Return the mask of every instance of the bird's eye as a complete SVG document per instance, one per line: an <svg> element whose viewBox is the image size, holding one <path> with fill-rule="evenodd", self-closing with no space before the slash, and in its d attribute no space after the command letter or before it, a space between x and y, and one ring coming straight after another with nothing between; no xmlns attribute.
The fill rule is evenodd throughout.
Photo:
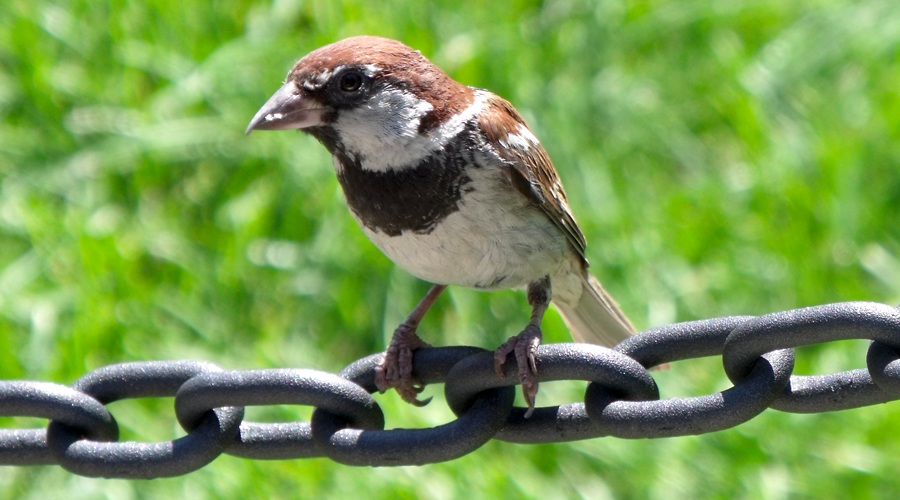
<svg viewBox="0 0 900 500"><path fill-rule="evenodd" d="M340 82L340 87L342 91L347 92L355 92L360 89L363 83L363 77L357 72L353 71L345 74L341 77Z"/></svg>

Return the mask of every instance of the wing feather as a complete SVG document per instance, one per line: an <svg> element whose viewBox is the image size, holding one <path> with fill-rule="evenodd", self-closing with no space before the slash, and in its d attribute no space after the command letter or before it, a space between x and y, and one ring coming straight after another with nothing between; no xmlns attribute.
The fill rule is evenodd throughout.
<svg viewBox="0 0 900 500"><path fill-rule="evenodd" d="M586 268L587 260L585 255L586 241L571 212L563 186L545 150L530 131L522 118L509 102L492 94L486 104L486 108L479 116L479 126L497 153L505 162L509 170L510 182L513 187L534 204L543 210L554 224L565 234L572 247L581 258Z"/></svg>

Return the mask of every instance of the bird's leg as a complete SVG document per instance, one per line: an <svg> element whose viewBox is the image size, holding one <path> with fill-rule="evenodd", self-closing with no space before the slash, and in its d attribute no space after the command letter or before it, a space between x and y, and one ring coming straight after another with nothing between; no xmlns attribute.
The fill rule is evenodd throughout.
<svg viewBox="0 0 900 500"><path fill-rule="evenodd" d="M424 385L415 385L412 375L413 366L412 359L412 352L420 348L431 346L419 338L415 331L426 313L435 302L447 285L433 285L419 303L394 332L382 361L375 369L375 382L378 390L382 393L391 388L395 388L404 401L417 406L425 406L431 398L423 401L417 399L418 394L424 389Z"/></svg>
<svg viewBox="0 0 900 500"><path fill-rule="evenodd" d="M527 290L528 303L532 308L532 312L530 322L522 332L517 335L511 337L495 351L495 370L502 378L504 375L502 367L509 353L514 353L518 368L518 376L522 387L523 395L528 405L528 409L524 418L529 418L534 411L535 397L538 391L538 383L535 377L537 370L535 359L535 353L542 340L541 322L544 314L549 306L551 298L551 290L549 276L529 284Z"/></svg>

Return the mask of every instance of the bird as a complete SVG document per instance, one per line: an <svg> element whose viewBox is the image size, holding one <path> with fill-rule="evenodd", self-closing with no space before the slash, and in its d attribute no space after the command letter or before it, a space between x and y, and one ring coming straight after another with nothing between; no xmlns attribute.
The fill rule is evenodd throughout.
<svg viewBox="0 0 900 500"><path fill-rule="evenodd" d="M548 154L511 103L491 92L456 82L418 51L398 41L375 36L354 36L317 48L300 59L289 72L282 86L262 105L245 130L248 135L255 130L300 130L318 140L332 155L334 169L351 214L370 241L394 263L433 286L394 332L374 377L380 393L394 387L403 400L420 407L430 401L417 399L424 387L413 378L413 351L431 346L416 334L419 322L449 284L481 290L524 289L532 313L526 327L494 350L494 369L503 378L506 359L512 355L530 417L534 409L538 386L535 353L542 340L541 319L552 302L576 341L612 346L636 332L633 325L596 278L588 272L585 238L570 209L564 188Z"/></svg>

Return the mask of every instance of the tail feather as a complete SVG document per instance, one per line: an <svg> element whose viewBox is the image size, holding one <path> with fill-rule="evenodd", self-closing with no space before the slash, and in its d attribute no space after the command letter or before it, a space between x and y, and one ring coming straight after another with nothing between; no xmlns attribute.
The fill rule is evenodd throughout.
<svg viewBox="0 0 900 500"><path fill-rule="evenodd" d="M583 291L577 301L571 304L554 302L570 331L576 341L596 344L612 347L636 332L634 327L612 298L603 288L597 279L585 271L581 277Z"/></svg>

